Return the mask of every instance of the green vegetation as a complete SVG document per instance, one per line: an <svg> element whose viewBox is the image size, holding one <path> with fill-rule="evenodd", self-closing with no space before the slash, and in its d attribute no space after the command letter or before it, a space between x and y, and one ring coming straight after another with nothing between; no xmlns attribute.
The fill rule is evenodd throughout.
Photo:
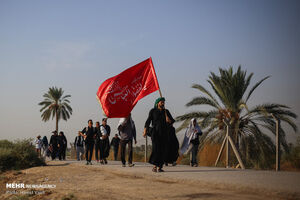
<svg viewBox="0 0 300 200"><path fill-rule="evenodd" d="M23 139L25 140L20 140L13 142L6 140L0 140L0 171L2 172L8 170L14 169L15 170L23 169L32 167L37 166L45 165L45 163L43 159L39 158L37 153L36 152L34 147L31 143L31 139Z"/></svg>
<svg viewBox="0 0 300 200"><path fill-rule="evenodd" d="M300 169L300 138L299 136L295 145L291 144L290 145L290 149L288 153L286 153L282 156L283 158L283 165L284 163L288 163L292 166L289 167L296 169Z"/></svg>
<svg viewBox="0 0 300 200"><path fill-rule="evenodd" d="M214 93L214 95L202 86L197 84L193 84L192 88L199 90L202 95L198 97L193 98L190 102L186 104L187 107L199 105L205 105L213 108L208 111L191 112L177 117L176 120L183 122L177 131L186 128L192 118L196 118L200 120L200 124L204 131L203 135L200 140L202 145L201 148L208 142L213 142L219 144L223 141L225 134L226 127L224 121L229 125L230 134L234 141L247 167L269 168L274 164L275 146L272 140L268 134L270 133L274 135L276 134L275 122L272 115L292 128L297 133L297 127L292 119L298 118L296 114L292 112L288 106L274 103L268 103L255 106L249 110L248 105L248 101L255 90L264 81L270 77L268 76L259 81L249 90L247 90L253 75L252 72L248 77L246 72L239 67L235 73L231 67L228 70L219 68L219 76L211 71L208 82ZM285 131L280 124L279 130L280 134L281 145L286 153L290 152L285 137Z"/></svg>
<svg viewBox="0 0 300 200"><path fill-rule="evenodd" d="M62 88L53 87L48 89L50 90L42 96L46 99L38 104L43 107L39 111L43 113L42 114L41 116L43 121L48 121L52 114L52 120L55 116L56 120L56 130L58 133L58 123L60 119L67 121L72 113L72 109L70 105L69 106L70 101L67 99L72 96L71 95L67 95L63 96L64 90L63 92Z"/></svg>

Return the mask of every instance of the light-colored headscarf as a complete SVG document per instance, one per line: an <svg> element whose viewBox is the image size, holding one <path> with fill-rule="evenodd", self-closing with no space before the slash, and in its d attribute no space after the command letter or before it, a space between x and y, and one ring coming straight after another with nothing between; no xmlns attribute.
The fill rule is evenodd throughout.
<svg viewBox="0 0 300 200"><path fill-rule="evenodd" d="M196 138L198 132L201 132L201 130L196 120L196 118L192 118L188 127L186 130L184 137L183 142L180 149L180 153L183 154L188 153L191 149L191 145L190 141ZM194 121L196 122L194 126Z"/></svg>

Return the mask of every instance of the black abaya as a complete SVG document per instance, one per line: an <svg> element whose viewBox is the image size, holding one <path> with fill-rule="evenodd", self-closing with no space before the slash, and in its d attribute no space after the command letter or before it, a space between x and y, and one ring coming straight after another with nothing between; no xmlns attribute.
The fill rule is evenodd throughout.
<svg viewBox="0 0 300 200"><path fill-rule="evenodd" d="M145 128L148 129L151 123L153 128L152 133L151 140L152 138L152 152L150 157L149 162L150 163L156 166L161 167L163 166L164 162L166 162L169 153L168 152L168 139L169 141L168 133L170 125L166 122L166 119L165 112L171 121L171 124L175 122L175 121L168 110L159 110L158 108L154 108L150 110L148 118L145 124Z"/></svg>

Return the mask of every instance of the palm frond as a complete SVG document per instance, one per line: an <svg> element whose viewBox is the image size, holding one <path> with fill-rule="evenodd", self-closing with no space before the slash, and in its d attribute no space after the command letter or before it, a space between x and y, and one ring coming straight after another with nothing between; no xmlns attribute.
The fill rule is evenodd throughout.
<svg viewBox="0 0 300 200"><path fill-rule="evenodd" d="M192 87L193 88L197 89L203 93L207 95L212 99L216 106L217 104L217 107L221 107L220 106L218 102L211 93L202 86L198 84L193 84Z"/></svg>
<svg viewBox="0 0 300 200"><path fill-rule="evenodd" d="M213 107L218 108L218 104L217 106L214 101L206 97L196 97L194 98L188 103L185 105L188 107L196 105L209 105Z"/></svg>
<svg viewBox="0 0 300 200"><path fill-rule="evenodd" d="M190 119L195 118L199 119L207 116L209 114L206 112L193 112L189 113L176 117L176 119L174 120L179 121L183 121L189 119L187 120L192 120Z"/></svg>
<svg viewBox="0 0 300 200"><path fill-rule="evenodd" d="M254 91L261 83L270 77L271 76L267 76L255 84L249 92L247 96L246 101L247 102Z"/></svg>

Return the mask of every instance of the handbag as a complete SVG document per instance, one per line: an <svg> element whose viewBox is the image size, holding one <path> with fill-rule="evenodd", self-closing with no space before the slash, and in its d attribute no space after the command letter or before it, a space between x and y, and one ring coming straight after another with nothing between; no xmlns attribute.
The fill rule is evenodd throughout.
<svg viewBox="0 0 300 200"><path fill-rule="evenodd" d="M152 137L153 127L148 127L146 130L146 135L150 137Z"/></svg>

